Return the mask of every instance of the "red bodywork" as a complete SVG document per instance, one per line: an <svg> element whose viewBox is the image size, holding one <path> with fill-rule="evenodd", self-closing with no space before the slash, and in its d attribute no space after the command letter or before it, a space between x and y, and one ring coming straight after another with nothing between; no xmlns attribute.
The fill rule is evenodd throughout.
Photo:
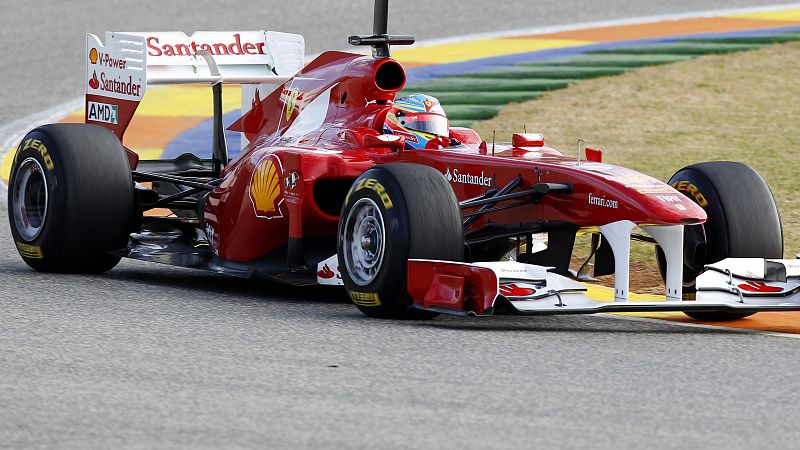
<svg viewBox="0 0 800 450"><path fill-rule="evenodd" d="M239 157L224 168L222 184L208 196L204 212L216 255L232 261L251 261L285 246L291 238L331 237L335 241L341 204L323 205L319 199L332 194L333 186L347 186L363 172L376 164L403 162L422 164L436 168L448 179L459 200L477 197L493 187L499 188L518 176L523 179L519 189L529 189L538 183L572 183L571 195L546 195L539 204L509 209L486 214L472 224L470 229L479 229L489 221L502 225L538 224L552 221L569 222L580 228L591 228L621 220L629 220L637 224L697 224L706 220L705 212L688 198L664 183L635 171L599 162L600 152L590 151L590 161L580 162L544 145L544 141L515 135L515 144L498 144L493 151L471 129L453 128L450 134L464 144L457 147L423 150L403 150L367 147L364 137L380 135L388 106L405 83L403 68L395 61L339 52L327 52L311 62L294 78L262 100L255 101L253 109L232 125L231 129L243 132L250 142Z"/></svg>
<svg viewBox="0 0 800 450"><path fill-rule="evenodd" d="M416 260L408 265L408 291L413 299L422 299L417 304L428 310L441 309L452 311L471 311L478 315L483 315L491 310L499 293L497 276L491 269L468 264L451 262Z"/></svg>

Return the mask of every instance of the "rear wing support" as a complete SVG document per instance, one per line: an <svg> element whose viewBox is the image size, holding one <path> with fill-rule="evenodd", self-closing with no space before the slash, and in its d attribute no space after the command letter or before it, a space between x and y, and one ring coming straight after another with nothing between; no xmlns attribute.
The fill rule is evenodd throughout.
<svg viewBox="0 0 800 450"><path fill-rule="evenodd" d="M222 83L217 83L212 86L213 100L213 128L212 149L214 177L219 176L223 167L227 164L229 159L224 132L222 102Z"/></svg>
<svg viewBox="0 0 800 450"><path fill-rule="evenodd" d="M197 54L204 58L209 68L210 74L212 78L216 77L218 80L212 83L213 107L212 151L213 175L218 178L223 167L228 163L229 157L224 133L222 99L222 77L216 62L210 52L203 50L198 50Z"/></svg>

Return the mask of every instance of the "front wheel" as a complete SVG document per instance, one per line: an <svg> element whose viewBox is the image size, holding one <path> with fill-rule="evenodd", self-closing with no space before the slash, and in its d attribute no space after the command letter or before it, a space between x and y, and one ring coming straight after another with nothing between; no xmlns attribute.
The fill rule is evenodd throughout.
<svg viewBox="0 0 800 450"><path fill-rule="evenodd" d="M773 196L767 184L753 168L737 162L715 161L695 164L679 170L669 181L670 185L699 205L706 211L708 219L703 225L688 226L684 236L684 299L693 300L696 293L695 280L706 264L711 264L730 257L783 258L783 236L779 212ZM704 321L726 321L740 319L754 314L723 311L693 311L685 313L690 317ZM663 255L659 248L658 260L662 275L665 279L665 267Z"/></svg>
<svg viewBox="0 0 800 450"><path fill-rule="evenodd" d="M452 189L442 174L434 169L426 166L397 163L377 166L364 172L353 184L343 206L338 232L338 253L339 265L345 287L354 304L367 316L383 318L429 318L436 314L410 308L412 301L407 291L407 259L432 259L462 262L464 251L464 237L459 206Z"/></svg>

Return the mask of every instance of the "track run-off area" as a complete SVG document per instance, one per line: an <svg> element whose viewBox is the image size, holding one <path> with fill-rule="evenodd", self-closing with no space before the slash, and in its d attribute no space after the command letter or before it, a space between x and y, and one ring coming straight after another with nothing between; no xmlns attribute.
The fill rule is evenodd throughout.
<svg viewBox="0 0 800 450"><path fill-rule="evenodd" d="M532 99L546 91L561 88L585 78L613 75L642 66L682 61L703 54L742 51L792 40L800 40L800 7L779 6L599 23L459 37L424 42L411 48L396 48L392 55L407 68L408 80L405 92L425 92L439 97L454 125L469 126L473 121L490 118L508 102ZM211 96L208 87L182 85L153 88L149 90L125 136L125 145L139 153L141 159L172 159L186 152L210 158L211 126ZM83 122L84 113L81 99L77 99L28 121L1 129L0 183L7 183L16 146L23 133L37 122ZM726 327L800 334L800 312L759 314L746 319L723 324ZM226 86L223 107L226 123L231 123L241 115L241 95L238 86ZM680 313L648 313L627 315L692 324L697 322ZM609 289L593 287L591 293L594 298L612 301L613 297ZM239 133L229 132L226 137L234 157L239 147ZM636 299L657 301L658 296L637 294ZM553 67L559 67L563 74L551 74ZM520 69L524 70L521 76L514 76ZM530 82L522 77L537 77Z"/></svg>

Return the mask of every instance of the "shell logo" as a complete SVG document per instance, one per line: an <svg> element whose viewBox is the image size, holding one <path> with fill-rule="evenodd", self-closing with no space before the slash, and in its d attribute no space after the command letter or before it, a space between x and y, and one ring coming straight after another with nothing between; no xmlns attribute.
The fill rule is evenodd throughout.
<svg viewBox="0 0 800 450"><path fill-rule="evenodd" d="M257 165L253 174L250 187L250 195L253 203L256 216L262 218L270 219L283 217L280 207L284 200L281 194L281 181L280 181L282 169L280 161L275 155L269 155L261 159Z"/></svg>
<svg viewBox="0 0 800 450"><path fill-rule="evenodd" d="M92 64L96 64L99 58L98 52L96 48L92 48L90 52L89 53L89 57L90 61Z"/></svg>

